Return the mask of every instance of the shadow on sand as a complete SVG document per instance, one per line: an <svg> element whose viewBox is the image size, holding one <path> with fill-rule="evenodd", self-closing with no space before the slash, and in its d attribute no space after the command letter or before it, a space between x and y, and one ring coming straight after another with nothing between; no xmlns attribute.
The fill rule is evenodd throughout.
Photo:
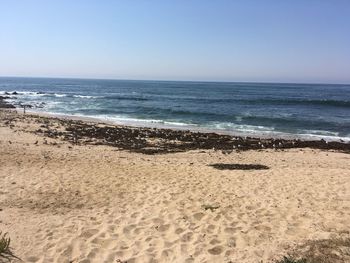
<svg viewBox="0 0 350 263"><path fill-rule="evenodd" d="M214 167L215 169L222 170L265 170L269 169L269 167L264 165L258 164L229 164L222 163L218 163L214 164L208 165Z"/></svg>

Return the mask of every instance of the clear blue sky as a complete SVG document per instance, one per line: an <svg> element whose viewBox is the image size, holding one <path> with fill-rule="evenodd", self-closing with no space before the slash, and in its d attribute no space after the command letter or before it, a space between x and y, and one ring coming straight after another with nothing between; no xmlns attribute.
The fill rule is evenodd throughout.
<svg viewBox="0 0 350 263"><path fill-rule="evenodd" d="M40 1L0 0L0 76L27 76L143 79L243 81L321 82L350 83L350 0L226 0L138 0L111 1L67 0L44 0Z"/></svg>

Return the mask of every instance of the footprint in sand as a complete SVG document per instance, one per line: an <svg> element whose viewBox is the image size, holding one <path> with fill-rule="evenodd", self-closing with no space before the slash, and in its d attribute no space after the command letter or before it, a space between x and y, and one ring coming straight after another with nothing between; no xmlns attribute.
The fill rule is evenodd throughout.
<svg viewBox="0 0 350 263"><path fill-rule="evenodd" d="M198 212L200 213L196 213L192 216L197 220L199 221L206 215L204 213Z"/></svg>
<svg viewBox="0 0 350 263"><path fill-rule="evenodd" d="M210 224L207 228L207 232L212 233L215 229L216 228L215 225Z"/></svg>
<svg viewBox="0 0 350 263"><path fill-rule="evenodd" d="M158 231L163 232L167 231L170 227L170 224L165 224L167 225L162 225L158 227Z"/></svg>
<svg viewBox="0 0 350 263"><path fill-rule="evenodd" d="M218 255L222 253L223 252L223 248L220 246L216 246L208 250L209 253L213 255Z"/></svg>
<svg viewBox="0 0 350 263"><path fill-rule="evenodd" d="M40 259L34 256L31 256L27 258L27 262L36 262Z"/></svg>
<svg viewBox="0 0 350 263"><path fill-rule="evenodd" d="M176 234L180 234L184 232L184 229L180 228L177 228L175 231Z"/></svg>
<svg viewBox="0 0 350 263"><path fill-rule="evenodd" d="M221 242L218 240L214 238L214 239L211 240L210 243L212 245L220 244Z"/></svg>
<svg viewBox="0 0 350 263"><path fill-rule="evenodd" d="M126 234L130 234L131 230L132 230L138 225L133 224L132 224L125 226L123 229L123 233Z"/></svg>
<svg viewBox="0 0 350 263"><path fill-rule="evenodd" d="M186 233L181 237L181 241L184 242L189 242L191 241L193 237L193 233L192 232L188 232Z"/></svg>

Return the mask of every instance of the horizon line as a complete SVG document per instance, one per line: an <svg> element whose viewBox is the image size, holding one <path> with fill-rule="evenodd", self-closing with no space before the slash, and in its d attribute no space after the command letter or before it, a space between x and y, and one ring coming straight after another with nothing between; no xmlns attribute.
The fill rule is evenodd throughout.
<svg viewBox="0 0 350 263"><path fill-rule="evenodd" d="M318 85L350 85L350 82L348 83L319 82L300 82L268 81L235 81L213 80L183 80L161 79L144 79L110 78L100 78L78 77L59 77L37 76L4 76L0 75L0 78L19 78L26 79L24 78L39 79L61 79L84 80L103 80L126 81L133 81L166 82L186 82L219 83L250 83L273 84L296 84L303 85L301 84Z"/></svg>

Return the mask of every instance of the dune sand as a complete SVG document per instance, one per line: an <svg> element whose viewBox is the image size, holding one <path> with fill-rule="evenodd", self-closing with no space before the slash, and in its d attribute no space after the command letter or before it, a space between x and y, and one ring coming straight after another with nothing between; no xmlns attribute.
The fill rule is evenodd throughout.
<svg viewBox="0 0 350 263"><path fill-rule="evenodd" d="M177 153L153 155L123 151L107 146L73 145L61 140L46 138L30 132L38 127L28 116L24 121L11 124L2 121L0 125L0 231L9 233L13 252L25 262L268 262L285 254L296 245L305 241L348 236L350 224L350 154L308 149L271 150L224 153L211 150L197 150ZM270 169L256 170L218 170L210 164L264 164Z"/></svg>

